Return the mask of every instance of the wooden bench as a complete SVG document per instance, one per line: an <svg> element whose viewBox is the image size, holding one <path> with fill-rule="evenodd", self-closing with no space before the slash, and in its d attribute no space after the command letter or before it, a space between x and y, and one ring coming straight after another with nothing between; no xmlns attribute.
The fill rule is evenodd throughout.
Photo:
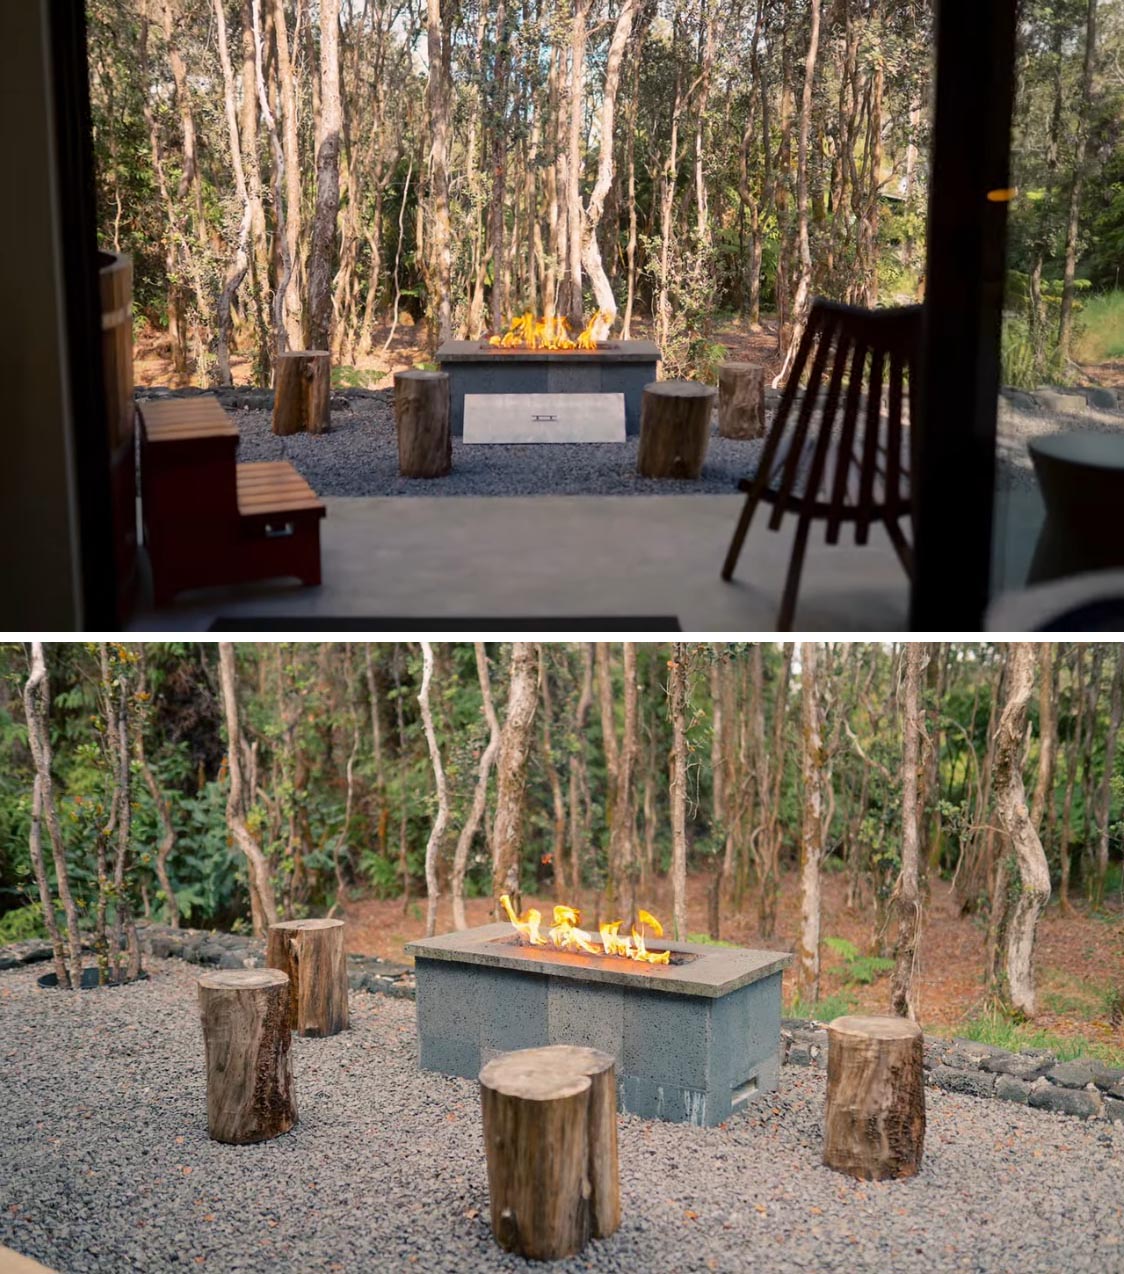
<svg viewBox="0 0 1124 1274"><path fill-rule="evenodd" d="M166 605L182 590L294 576L307 586L321 583L319 523L326 511L307 482L288 461L236 464L238 431L213 395L141 403L142 439L142 504L146 546L151 563L155 604Z"/></svg>

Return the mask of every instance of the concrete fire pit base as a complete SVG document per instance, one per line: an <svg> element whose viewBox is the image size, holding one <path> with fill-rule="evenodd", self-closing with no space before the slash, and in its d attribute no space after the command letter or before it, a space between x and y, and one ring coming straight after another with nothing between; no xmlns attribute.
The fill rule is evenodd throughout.
<svg viewBox="0 0 1124 1274"><path fill-rule="evenodd" d="M780 1062L781 973L792 957L784 953L661 942L686 962L670 966L646 966L611 958L578 956L517 946L507 924L495 924L409 944L406 949L415 959L421 1068L474 1079L484 1064L503 1051L554 1044L586 1045L610 1053L617 1059L619 1109L643 1117L708 1126L720 1124L745 1103L775 1088Z"/></svg>
<svg viewBox="0 0 1124 1274"><path fill-rule="evenodd" d="M441 371L449 375L450 425L454 438L464 435L464 395L619 393L624 395L626 434L639 434L641 400L645 384L656 380L660 348L650 341L608 341L595 350L554 351L515 349L500 350L484 341L451 341L442 344L435 355Z"/></svg>

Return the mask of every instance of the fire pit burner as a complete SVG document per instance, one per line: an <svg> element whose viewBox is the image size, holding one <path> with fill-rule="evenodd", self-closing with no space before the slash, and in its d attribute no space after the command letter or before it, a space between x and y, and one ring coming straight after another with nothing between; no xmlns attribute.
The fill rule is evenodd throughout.
<svg viewBox="0 0 1124 1274"><path fill-rule="evenodd" d="M575 951L526 946L506 922L409 943L405 950L415 957L420 1065L426 1069L473 1079L490 1058L513 1049L564 1043L595 1048L613 1054L618 1064L618 1100L622 1110L644 1117L704 1125L717 1125L747 1101L776 1087L780 1041L781 973L792 957L785 953L660 941L675 963L650 964Z"/></svg>

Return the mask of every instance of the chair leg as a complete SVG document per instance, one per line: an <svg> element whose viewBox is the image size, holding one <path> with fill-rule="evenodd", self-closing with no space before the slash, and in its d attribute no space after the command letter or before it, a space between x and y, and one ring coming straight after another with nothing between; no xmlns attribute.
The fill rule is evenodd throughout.
<svg viewBox="0 0 1124 1274"><path fill-rule="evenodd" d="M759 500L757 493L751 492L747 497L744 505L725 559L721 574L722 580L727 582L731 580L754 513Z"/></svg>
<svg viewBox="0 0 1124 1274"><path fill-rule="evenodd" d="M912 581L913 577L913 554L912 549L905 537L897 520L888 518L884 523L890 539L908 578Z"/></svg>
<svg viewBox="0 0 1124 1274"><path fill-rule="evenodd" d="M810 525L810 521L802 513L799 519L777 624L778 631L790 631L792 628L801 573Z"/></svg>

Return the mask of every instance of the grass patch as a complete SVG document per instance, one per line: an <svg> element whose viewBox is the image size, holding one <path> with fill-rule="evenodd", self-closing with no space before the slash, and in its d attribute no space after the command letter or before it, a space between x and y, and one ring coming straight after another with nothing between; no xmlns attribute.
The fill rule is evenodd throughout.
<svg viewBox="0 0 1124 1274"><path fill-rule="evenodd" d="M843 938L829 936L824 939L824 945L843 957L845 964L837 967L832 971L842 971L848 985L871 985L879 978L893 970L895 961L888 958L870 955L862 955L854 944Z"/></svg>
<svg viewBox="0 0 1124 1274"><path fill-rule="evenodd" d="M383 368L361 369L350 366L338 366L332 368L331 380L333 388L375 388L387 374L387 370Z"/></svg>
<svg viewBox="0 0 1124 1274"><path fill-rule="evenodd" d="M1076 342L1076 354L1080 361L1088 363L1099 363L1118 358L1124 358L1124 289L1093 296L1084 301L1079 320L1081 329Z"/></svg>
<svg viewBox="0 0 1124 1274"><path fill-rule="evenodd" d="M1051 1051L1061 1062L1083 1056L1094 1057L1110 1065L1124 1065L1124 1047L1095 1040L1082 1036L1061 1036L1024 1024L1013 1022L997 1013L986 1013L963 1023L950 1033L961 1037L1013 1051L1040 1049Z"/></svg>
<svg viewBox="0 0 1124 1274"><path fill-rule="evenodd" d="M1052 1013L1089 1021L1107 1019L1112 1010L1118 991L1110 985L1091 982L1057 969L1045 969L1039 987L1039 998L1043 1008Z"/></svg>
<svg viewBox="0 0 1124 1274"><path fill-rule="evenodd" d="M787 1015L794 1018L813 1019L824 1022L831 1022L834 1018L852 1013L857 1006L857 998L848 991L842 991L817 1001L809 1003L794 998L787 1011Z"/></svg>
<svg viewBox="0 0 1124 1274"><path fill-rule="evenodd" d="M708 934L702 933L692 933L687 935L687 942L694 944L698 944L718 947L733 948L738 944L723 940L711 938Z"/></svg>

